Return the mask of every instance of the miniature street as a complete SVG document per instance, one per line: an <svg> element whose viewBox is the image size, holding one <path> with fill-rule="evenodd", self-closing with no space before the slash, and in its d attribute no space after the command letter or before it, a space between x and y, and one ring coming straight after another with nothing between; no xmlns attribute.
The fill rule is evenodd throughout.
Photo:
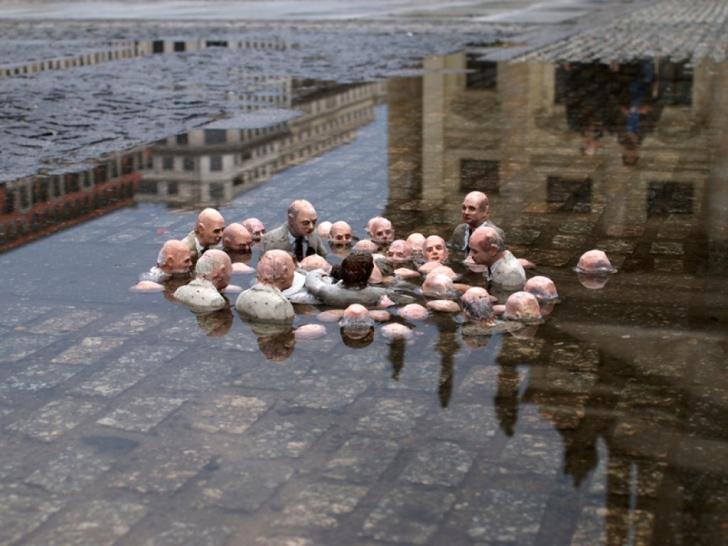
<svg viewBox="0 0 728 546"><path fill-rule="evenodd" d="M728 185L728 6L717 0L497 2L303 2L0 2L0 144L0 270L5 280L0 296L0 544L27 545L455 545L723 544L728 526ZM362 239L368 218L386 215L401 238L415 231L447 238L461 219L462 196L475 189L489 194L492 221L506 231L509 250L555 281L561 298L543 322L518 333L481 334L460 315L437 313L413 322L391 313L414 332L410 340L389 340L378 323L372 337L353 345L335 324L318 321L316 306L296 306L295 325L324 324L327 334L315 340L258 330L231 308L204 315L193 313L167 293L140 294L128 290L154 263L163 242L186 236L203 207L216 207L230 224L255 215L270 230L284 222L287 204L300 197L314 203L320 221L346 220ZM584 250L604 249L618 271L599 288L581 283L573 269ZM231 282L248 288L255 275L235 274Z"/></svg>

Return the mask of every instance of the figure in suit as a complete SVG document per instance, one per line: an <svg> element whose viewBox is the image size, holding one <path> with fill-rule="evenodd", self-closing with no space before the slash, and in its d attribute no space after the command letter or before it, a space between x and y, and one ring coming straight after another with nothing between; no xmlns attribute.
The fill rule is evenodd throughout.
<svg viewBox="0 0 728 546"><path fill-rule="evenodd" d="M189 233L182 241L186 244L190 251L193 263L194 264L205 251L219 244L222 238L223 232L225 226L224 217L215 209L211 208L207 208L199 213L194 230Z"/></svg>
<svg viewBox="0 0 728 546"><path fill-rule="evenodd" d="M473 191L466 195L462 204L462 215L464 223L457 225L454 230L449 244L454 248L462 251L467 254L469 251L469 242L472 232L479 227L491 227L496 229L500 232L501 236L505 239L503 231L488 220L490 211L488 198L486 194L478 191Z"/></svg>
<svg viewBox="0 0 728 546"><path fill-rule="evenodd" d="M317 254L321 256L327 256L327 251L316 230L316 223L317 219L316 212L312 204L304 200L296 200L289 205L287 223L265 234L262 240L264 252L271 250L283 250L291 253L298 263L307 256Z"/></svg>

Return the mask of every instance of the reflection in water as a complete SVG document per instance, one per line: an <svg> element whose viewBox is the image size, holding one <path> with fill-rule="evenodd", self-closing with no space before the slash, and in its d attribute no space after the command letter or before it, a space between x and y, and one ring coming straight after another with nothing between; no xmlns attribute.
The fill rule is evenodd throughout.
<svg viewBox="0 0 728 546"><path fill-rule="evenodd" d="M419 339L408 346L404 339L390 341L387 354L397 386L434 395L432 381L423 389L416 380L429 381L433 354L439 355L438 400L448 410L423 419L457 415L460 389L493 412L500 442L540 454L557 445L559 477L548 475L552 461L528 459L528 476L539 475L533 487L554 487L548 505L569 504L562 527L575 530L573 543L717 543L725 526L726 489L725 365L725 274L728 268L728 193L725 188L728 67L702 61L693 65L647 60L619 65L490 64L461 53L428 59L424 78L396 78L382 85L332 88L293 99L298 83L284 78L269 81L281 106L303 110L302 117L259 127L196 130L167 139L132 157L131 171L99 175L99 186L131 175L151 159L138 199L180 204L222 203L287 167L347 141L371 116L372 109L386 88L388 198L383 212L402 236L413 231L447 236L459 221L463 195L472 190L488 191L494 222L504 228L514 253L536 262L537 272L555 279L563 299L543 325L520 334L484 331L443 316L416 324ZM355 346L362 361L384 343L380 325L359 339L347 338L319 363L296 351L292 329L266 330L251 324L260 351L269 360L315 365L316 380L327 387L328 364ZM30 197L38 180L39 204L97 188L95 170L87 180L35 176L22 193L20 181L3 186L4 234L15 232L34 206ZM599 290L585 290L571 270L579 256L589 248L604 248L620 272ZM454 426L430 435L429 420L406 432L413 444L452 439L480 456L481 444ZM237 327L228 310L196 319L205 334L220 335ZM356 418L355 393L364 391L367 380L356 377L346 400ZM476 376L494 352L497 360L493 375ZM509 472L522 462L518 460L497 460ZM279 389L266 375L261 388ZM562 495L564 481L579 492ZM406 353L419 364L405 367ZM488 445L488 456L499 457L500 452Z"/></svg>

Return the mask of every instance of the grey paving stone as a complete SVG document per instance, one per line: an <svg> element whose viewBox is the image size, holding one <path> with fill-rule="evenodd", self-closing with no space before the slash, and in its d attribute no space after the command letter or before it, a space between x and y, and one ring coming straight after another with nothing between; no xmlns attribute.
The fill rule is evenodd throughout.
<svg viewBox="0 0 728 546"><path fill-rule="evenodd" d="M280 416L273 412L270 412L251 427L242 438L239 449L241 454L246 457L260 459L271 459L283 457L297 458L303 455L321 435L329 429L332 423L330 417L306 415L292 415Z"/></svg>
<svg viewBox="0 0 728 546"><path fill-rule="evenodd" d="M455 494L438 491L427 491L404 486L396 488L383 497L376 507L369 515L364 523L362 530L363 535L379 540L405 544L426 544L437 530L439 524L450 509L455 500Z"/></svg>
<svg viewBox="0 0 728 546"><path fill-rule="evenodd" d="M61 495L78 492L91 483L110 468L113 460L108 454L102 456L95 450L81 446L76 445L67 448L45 465L29 475L25 481L28 484L42 487L47 490Z"/></svg>
<svg viewBox="0 0 728 546"><path fill-rule="evenodd" d="M456 404L428 418L425 426L429 436L435 438L446 440L461 441L474 444L487 444L498 429L494 408L490 405L468 404Z"/></svg>
<svg viewBox="0 0 728 546"><path fill-rule="evenodd" d="M633 535L632 543L638 545L647 545L653 543L654 524L654 515L646 510L626 510L618 508L614 509L598 506L585 506L582 511L572 538L571 546L584 546L596 544L608 544L611 537L625 536L628 532Z"/></svg>
<svg viewBox="0 0 728 546"><path fill-rule="evenodd" d="M81 310L70 310L49 318L42 322L29 328L29 331L36 334L57 334L77 331L83 328L92 322L102 317L103 313L97 311Z"/></svg>
<svg viewBox="0 0 728 546"><path fill-rule="evenodd" d="M500 457L501 464L498 469L499 474L508 474L516 472L526 472L553 476L561 471L563 454L563 448L558 438L524 433L519 433L508 439Z"/></svg>
<svg viewBox="0 0 728 546"><path fill-rule="evenodd" d="M282 516L274 521L274 526L295 527L305 527L334 528L338 526L337 516L352 512L360 501L368 491L366 487L325 483L315 483L308 486L296 497L286 503Z"/></svg>
<svg viewBox="0 0 728 546"><path fill-rule="evenodd" d="M132 242L151 235L152 234L151 230L136 228L129 228L116 232L109 236L105 237L102 241L114 244L120 244Z"/></svg>
<svg viewBox="0 0 728 546"><path fill-rule="evenodd" d="M177 324L159 331L159 338L165 342L176 341L188 344L199 342L206 337L194 321L188 321Z"/></svg>
<svg viewBox="0 0 728 546"><path fill-rule="evenodd" d="M9 377L0 384L0 391L11 391L15 390L36 391L52 388L66 381L79 372L79 370L73 368L57 366L50 364L40 363L38 364L33 364L24 368L19 372Z"/></svg>
<svg viewBox="0 0 728 546"><path fill-rule="evenodd" d="M109 484L113 487L131 489L143 494L151 492L161 494L167 494L176 491L197 475L214 458L205 446L193 446L185 443L168 440L161 445L155 443L141 447L128 455L120 465L121 474L111 479Z"/></svg>
<svg viewBox="0 0 728 546"><path fill-rule="evenodd" d="M402 473L400 479L407 482L428 485L436 485L452 487L460 484L474 462L475 454L461 448L456 444L448 442L439 442L424 446L416 451Z"/></svg>
<svg viewBox="0 0 728 546"><path fill-rule="evenodd" d="M226 509L247 512L254 512L273 495L276 490L293 476L294 472L293 468L282 463L266 461L240 461L233 464L229 463L221 463L220 469L215 472L211 478L199 484L199 495L200 501L203 505L220 507Z"/></svg>
<svg viewBox="0 0 728 546"><path fill-rule="evenodd" d="M684 246L683 243L675 242L653 242L650 247L650 254L665 255L671 255L676 256L685 254Z"/></svg>
<svg viewBox="0 0 728 546"><path fill-rule="evenodd" d="M156 426L184 403L186 399L180 398L151 397L133 399L123 407L119 407L106 416L96 422L102 425L129 431L148 432Z"/></svg>
<svg viewBox="0 0 728 546"><path fill-rule="evenodd" d="M301 392L290 402L291 406L312 408L326 410L340 410L352 403L356 398L366 390L369 385L367 381L333 376L325 376L327 377L307 378L298 382L298 387Z"/></svg>
<svg viewBox="0 0 728 546"><path fill-rule="evenodd" d="M105 356L109 352L121 346L127 338L121 337L86 337L78 344L70 347L52 359L51 362L56 364L87 365L97 362Z"/></svg>
<svg viewBox="0 0 728 546"><path fill-rule="evenodd" d="M127 534L133 525L145 516L148 509L142 504L130 502L101 500L90 500L74 506L69 510L60 515L54 523L45 531L31 540L28 544L50 546L79 546L84 545L111 546L120 538Z"/></svg>
<svg viewBox="0 0 728 546"><path fill-rule="evenodd" d="M22 537L33 531L63 507L64 503L61 499L18 484L0 484L0 531L0 543L5 544L17 543Z"/></svg>
<svg viewBox="0 0 728 546"><path fill-rule="evenodd" d="M58 338L49 336L42 336L20 335L11 334L0 340L0 362L16 362L53 343Z"/></svg>
<svg viewBox="0 0 728 546"><path fill-rule="evenodd" d="M30 300L29 302L22 302L6 304L2 316L0 316L0 325L8 327L14 327L33 320L51 311L53 308L49 306L40 306Z"/></svg>
<svg viewBox="0 0 728 546"><path fill-rule="evenodd" d="M49 442L54 440L66 432L71 430L87 419L96 414L102 409L101 405L92 402L69 399L61 399L53 401L38 409L25 419L9 424L7 430L20 433L42 441Z"/></svg>
<svg viewBox="0 0 728 546"><path fill-rule="evenodd" d="M142 379L157 370L164 361L170 360L182 352L184 347L160 346L149 347L145 346L134 348L117 359L104 370L96 373L70 391L76 394L109 397L115 396L134 385Z"/></svg>
<svg viewBox="0 0 728 546"><path fill-rule="evenodd" d="M100 330L101 333L108 334L113 334L123 336L131 336L139 334L149 329L157 326L160 322L159 316L149 313L142 313L141 312L128 314L120 320L106 326Z"/></svg>
<svg viewBox="0 0 728 546"><path fill-rule="evenodd" d="M606 240L601 240L596 243L595 248L602 250L609 254L613 253L620 254L630 254L634 252L637 242L633 240L619 239L604 239Z"/></svg>
<svg viewBox="0 0 728 546"><path fill-rule="evenodd" d="M290 360L283 362L257 361L247 362L243 365L234 367L232 375L233 379L231 384L238 387L262 389L285 390L295 387L310 368L312 364L308 359L297 361Z"/></svg>
<svg viewBox="0 0 728 546"><path fill-rule="evenodd" d="M157 375L162 378L160 388L171 393L190 392L203 392L219 388L229 383L232 373L232 364L226 361L225 357L216 352L214 358L209 356L193 357L193 362L180 365L176 363Z"/></svg>
<svg viewBox="0 0 728 546"><path fill-rule="evenodd" d="M376 480L386 469L395 458L399 450L399 443L390 440L361 437L356 436L349 439L334 455L324 467L323 476L355 483L370 483Z"/></svg>
<svg viewBox="0 0 728 546"><path fill-rule="evenodd" d="M181 545L200 546L224 546L234 531L230 527L213 524L206 526L193 523L176 521L171 524L169 528L144 542L144 546L177 546Z"/></svg>
<svg viewBox="0 0 728 546"><path fill-rule="evenodd" d="M586 241L586 237L578 235L559 234L553 237L551 242L554 248L561 249L578 249L584 246Z"/></svg>
<svg viewBox="0 0 728 546"><path fill-rule="evenodd" d="M189 414L188 418L192 428L206 432L222 432L230 434L242 434L264 413L269 409L270 404L259 398L233 395L222 395L212 399L208 399L201 403L194 403L187 406L185 413Z"/></svg>
<svg viewBox="0 0 728 546"><path fill-rule="evenodd" d="M467 533L472 539L488 543L532 544L539 530L541 521L547 500L547 496L533 491L525 490L507 491L492 489L480 494L478 498L471 503L458 503L457 511L464 511L470 515L470 522L467 526Z"/></svg>
<svg viewBox="0 0 728 546"><path fill-rule="evenodd" d="M541 232L537 230L516 226L507 230L506 240L509 245L531 245L540 236Z"/></svg>
<svg viewBox="0 0 728 546"><path fill-rule="evenodd" d="M360 418L355 427L355 431L375 435L395 438L407 435L412 431L417 424L418 418L422 416L430 406L431 402L423 400L410 398L386 398L377 400L372 409L366 411L366 415Z"/></svg>
<svg viewBox="0 0 728 546"><path fill-rule="evenodd" d="M255 546L313 546L317 543L312 539L300 536L281 535L279 536L270 536L257 537L255 541Z"/></svg>

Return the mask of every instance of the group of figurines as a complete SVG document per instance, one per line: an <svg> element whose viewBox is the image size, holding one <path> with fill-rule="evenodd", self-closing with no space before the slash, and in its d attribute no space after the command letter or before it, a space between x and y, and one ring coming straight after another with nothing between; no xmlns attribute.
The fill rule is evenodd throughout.
<svg viewBox="0 0 728 546"><path fill-rule="evenodd" d="M365 228L369 238L356 239L348 222L318 222L316 210L307 200L294 200L288 208L286 222L269 232L256 217L226 225L221 212L209 207L199 213L193 230L183 239L164 242L156 263L132 289L139 292L165 291L196 313L211 313L230 306L225 294L239 293L234 306L244 320L260 328L264 325L293 328L294 305L328 307L316 315L321 322L338 321L342 335L351 340L372 335L374 322L383 322L382 334L390 339L408 339L413 330L402 322L424 320L432 313L461 314L463 322L487 335L500 331L515 331L540 322L552 310L559 297L554 282L543 275L527 278L526 270L535 267L529 260L515 257L506 247L504 231L489 221L490 209L487 195L477 190L466 195L462 204L463 223L455 227L450 242L437 235L410 234L406 239L396 239L392 222L381 216L370 219ZM583 285L594 289L604 285L608 276L615 271L604 251L594 249L582 254L575 269ZM295 338L313 338L326 334L325 326L311 322L294 329ZM229 283L232 274L254 274L255 280L247 290ZM261 253L254 270L247 264L253 251ZM447 265L454 256L462 265L460 274ZM405 320L393 320L393 314Z"/></svg>

